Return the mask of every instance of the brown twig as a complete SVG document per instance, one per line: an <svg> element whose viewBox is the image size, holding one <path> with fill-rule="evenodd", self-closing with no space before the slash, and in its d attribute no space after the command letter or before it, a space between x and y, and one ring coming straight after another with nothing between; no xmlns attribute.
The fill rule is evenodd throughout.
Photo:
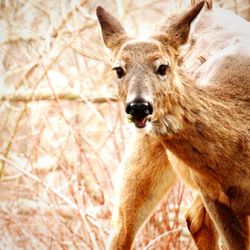
<svg viewBox="0 0 250 250"><path fill-rule="evenodd" d="M3 152L3 156L7 158L10 150L13 144L13 142L18 131L19 126L22 119L24 115L27 111L27 109L26 104L25 106L21 111L18 117L17 118L15 126L9 141L4 151ZM4 170L5 165L5 161L1 160L0 161L0 179L2 178Z"/></svg>
<svg viewBox="0 0 250 250"><path fill-rule="evenodd" d="M7 102L16 103L20 102L25 103L40 101L51 101L55 100L55 95L51 92L45 92L47 91L32 93L27 91L25 92L18 92L10 94L5 94L7 95L0 94L0 102L7 101ZM117 98L114 96L93 96L83 97L81 94L73 92L67 91L64 91L56 93L56 95L59 100L70 101L80 101L84 103L90 102L91 103L97 103L99 104L109 102L117 102Z"/></svg>

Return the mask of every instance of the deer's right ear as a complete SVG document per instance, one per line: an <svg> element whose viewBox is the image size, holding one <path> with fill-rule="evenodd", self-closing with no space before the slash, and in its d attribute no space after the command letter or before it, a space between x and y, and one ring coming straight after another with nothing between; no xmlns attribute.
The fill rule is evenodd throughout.
<svg viewBox="0 0 250 250"><path fill-rule="evenodd" d="M114 53L116 53L124 42L125 42L129 39L128 38L124 29L118 20L104 9L101 5L96 8L96 13L101 27L103 39L105 44L107 48L111 49Z"/></svg>

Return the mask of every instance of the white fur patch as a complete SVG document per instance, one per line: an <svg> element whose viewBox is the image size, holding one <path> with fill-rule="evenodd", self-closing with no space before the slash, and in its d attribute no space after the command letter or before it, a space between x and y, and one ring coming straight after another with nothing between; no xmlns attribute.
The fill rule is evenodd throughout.
<svg viewBox="0 0 250 250"><path fill-rule="evenodd" d="M180 124L176 118L172 115L167 115L166 118L169 128L171 129L173 133L177 133L181 127Z"/></svg>
<svg viewBox="0 0 250 250"><path fill-rule="evenodd" d="M152 131L152 126L151 122L147 121L146 124L147 125L143 128L137 128L134 123L130 123L133 125L134 132L141 134L146 134L150 133L151 129Z"/></svg>

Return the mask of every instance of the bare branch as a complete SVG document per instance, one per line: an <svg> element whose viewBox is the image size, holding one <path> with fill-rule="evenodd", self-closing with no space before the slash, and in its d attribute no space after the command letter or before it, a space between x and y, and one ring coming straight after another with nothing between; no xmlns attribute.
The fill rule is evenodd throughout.
<svg viewBox="0 0 250 250"><path fill-rule="evenodd" d="M27 92L18 92L10 94L0 94L0 100L1 102L6 101L14 103L20 102L27 103L37 101L49 101L57 99L67 101L80 101L86 103L88 102L102 104L100 103L113 102L117 102L117 97L113 96L84 96L79 93L78 93L71 91L64 91L56 93L56 95L50 91L51 92L45 92L47 91L33 93L29 91L25 91Z"/></svg>

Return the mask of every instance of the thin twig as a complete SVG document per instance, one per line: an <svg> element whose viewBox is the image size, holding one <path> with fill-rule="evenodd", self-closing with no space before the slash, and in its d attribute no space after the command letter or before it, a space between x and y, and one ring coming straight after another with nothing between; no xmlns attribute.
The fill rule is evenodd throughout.
<svg viewBox="0 0 250 250"><path fill-rule="evenodd" d="M10 150L13 144L13 142L18 131L20 123L22 120L23 116L27 111L27 109L26 104L25 106L22 110L17 118L17 119L13 132L7 145L3 153L4 157L6 157L7 159ZM2 178L5 166L5 161L0 160L0 179Z"/></svg>
<svg viewBox="0 0 250 250"><path fill-rule="evenodd" d="M71 9L61 21L59 25L53 29L52 35L53 37L57 36L60 31L66 24L68 20L78 8L79 6L83 6L87 1L88 0L83 0L81 1Z"/></svg>

